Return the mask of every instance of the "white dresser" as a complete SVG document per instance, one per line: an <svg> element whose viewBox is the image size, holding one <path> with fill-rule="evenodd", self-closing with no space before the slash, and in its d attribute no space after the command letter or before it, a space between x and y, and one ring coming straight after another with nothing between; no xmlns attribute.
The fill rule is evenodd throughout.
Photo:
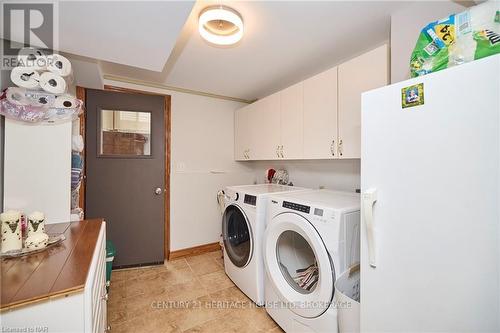
<svg viewBox="0 0 500 333"><path fill-rule="evenodd" d="M3 330L15 331L19 329L36 332L105 332L109 330L106 317L107 300L106 281L106 231L105 222L101 220L86 220L77 222L48 225L47 233L65 233L66 239L64 243L48 250L28 257L2 260L2 282L1 325Z"/></svg>

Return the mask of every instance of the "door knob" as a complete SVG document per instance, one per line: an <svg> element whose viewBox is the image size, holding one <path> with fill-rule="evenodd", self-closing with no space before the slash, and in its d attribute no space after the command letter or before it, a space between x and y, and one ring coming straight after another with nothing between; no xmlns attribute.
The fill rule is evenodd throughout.
<svg viewBox="0 0 500 333"><path fill-rule="evenodd" d="M157 195L161 195L163 191L162 190L161 188L157 187L154 191L155 194Z"/></svg>

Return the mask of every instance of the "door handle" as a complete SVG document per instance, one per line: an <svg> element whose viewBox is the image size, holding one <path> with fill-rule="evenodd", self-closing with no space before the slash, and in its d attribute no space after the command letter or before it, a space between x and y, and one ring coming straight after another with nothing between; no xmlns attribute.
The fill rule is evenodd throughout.
<svg viewBox="0 0 500 333"><path fill-rule="evenodd" d="M366 225L367 243L368 245L369 263L374 269L376 266L376 247L374 231L373 220L373 207L377 199L377 191L374 187L363 192L362 199L363 210L364 220Z"/></svg>
<svg viewBox="0 0 500 333"><path fill-rule="evenodd" d="M332 140L331 144L330 149L332 156L335 156L335 150L334 146L335 144L335 140Z"/></svg>
<svg viewBox="0 0 500 333"><path fill-rule="evenodd" d="M160 187L156 187L158 188L155 188L154 193L157 195L161 195L163 191Z"/></svg>

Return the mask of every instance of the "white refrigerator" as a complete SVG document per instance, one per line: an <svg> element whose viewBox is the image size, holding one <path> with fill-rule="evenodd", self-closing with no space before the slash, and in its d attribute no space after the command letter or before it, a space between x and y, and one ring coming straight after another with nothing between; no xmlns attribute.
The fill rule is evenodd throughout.
<svg viewBox="0 0 500 333"><path fill-rule="evenodd" d="M500 332L500 231L499 227L500 145L500 54L365 93L362 97L362 146L361 169L362 204L361 265L361 332Z"/></svg>

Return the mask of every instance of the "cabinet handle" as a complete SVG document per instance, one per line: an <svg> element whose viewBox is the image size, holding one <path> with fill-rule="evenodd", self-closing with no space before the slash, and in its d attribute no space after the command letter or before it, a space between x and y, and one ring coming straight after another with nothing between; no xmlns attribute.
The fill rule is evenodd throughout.
<svg viewBox="0 0 500 333"><path fill-rule="evenodd" d="M335 144L335 140L332 140L331 144L330 149L332 156L335 156L335 147L334 149Z"/></svg>
<svg viewBox="0 0 500 333"><path fill-rule="evenodd" d="M105 295L101 297L102 300L107 301L108 301L109 296L108 296L107 292Z"/></svg>
<svg viewBox="0 0 500 333"><path fill-rule="evenodd" d="M339 155L342 156L343 156L343 142L341 138L339 141Z"/></svg>

